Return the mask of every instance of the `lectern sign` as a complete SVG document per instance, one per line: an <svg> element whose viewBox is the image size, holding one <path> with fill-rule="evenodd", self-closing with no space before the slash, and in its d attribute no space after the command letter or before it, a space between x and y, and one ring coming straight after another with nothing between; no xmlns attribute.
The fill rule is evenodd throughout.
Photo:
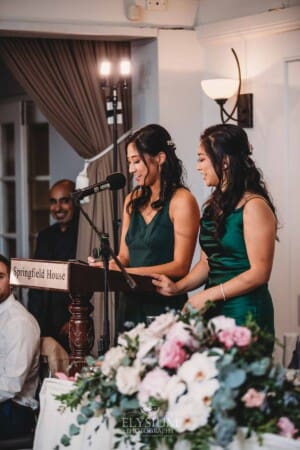
<svg viewBox="0 0 300 450"><path fill-rule="evenodd" d="M10 283L11 285L45 289L50 289L60 291L68 291L69 278L68 274L69 270L69 266L67 262L60 262L18 259L11 259L11 268Z"/></svg>

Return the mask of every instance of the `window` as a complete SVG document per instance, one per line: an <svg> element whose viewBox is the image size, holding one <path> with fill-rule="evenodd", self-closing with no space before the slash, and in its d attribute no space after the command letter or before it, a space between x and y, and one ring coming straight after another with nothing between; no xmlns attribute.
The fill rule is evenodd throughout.
<svg viewBox="0 0 300 450"><path fill-rule="evenodd" d="M45 120L38 112L32 102L14 102L0 103L0 232L0 252L9 258L14 257L26 258L32 257L35 246L35 239L38 231L49 224L48 192L49 188L49 127Z"/></svg>

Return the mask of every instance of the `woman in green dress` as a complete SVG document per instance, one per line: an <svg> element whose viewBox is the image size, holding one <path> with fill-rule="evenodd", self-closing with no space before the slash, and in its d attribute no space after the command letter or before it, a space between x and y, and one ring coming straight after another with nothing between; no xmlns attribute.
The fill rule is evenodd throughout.
<svg viewBox="0 0 300 450"><path fill-rule="evenodd" d="M274 318L272 301L268 288L268 282L272 268L277 226L275 209L260 172L251 157L251 149L247 135L243 129L235 125L221 124L207 128L202 135L198 151L197 169L201 174L206 185L214 189L205 204L200 229L201 258L188 275L175 283L162 275L155 275L153 282L161 294L172 295L188 292L205 284L205 289L190 297L188 301L192 306L201 310L208 300L215 302L215 307L208 310L207 316L223 315L234 318L239 325L244 324L250 312L259 326L274 334Z"/></svg>
<svg viewBox="0 0 300 450"><path fill-rule="evenodd" d="M120 247L118 257L128 272L143 275L150 275L155 272L162 273L175 280L180 279L188 273L194 252L199 228L200 214L196 200L184 183L182 173L182 164L176 153L176 147L167 130L158 124L150 124L138 130L129 138L126 147L129 171L133 175L136 186L125 200L123 214ZM145 322L152 317L165 312L166 307L181 309L187 300L186 294L181 294L168 298L157 293L138 293L122 294L120 297L117 329L121 332L123 323L129 321L134 323ZM119 270L114 261L110 261L110 269ZM90 265L101 265L101 263L95 262L89 257Z"/></svg>

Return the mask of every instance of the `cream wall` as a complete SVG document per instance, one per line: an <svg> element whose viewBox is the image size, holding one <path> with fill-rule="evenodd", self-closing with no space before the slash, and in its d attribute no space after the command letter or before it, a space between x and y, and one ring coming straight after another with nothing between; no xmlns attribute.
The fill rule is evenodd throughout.
<svg viewBox="0 0 300 450"><path fill-rule="evenodd" d="M300 333L300 282L298 269L300 262L300 241L298 232L300 225L300 207L297 198L300 187L299 176L300 159L298 155L300 143L299 127L300 101L300 8L295 7L277 14L274 11L274 21L267 15L253 16L236 20L220 22L217 30L215 24L199 27L197 33L201 45L202 65L200 78L216 77L236 77L236 67L230 51L231 46L235 49L240 59L243 81L242 92L252 92L254 96L254 127L246 131L254 148L253 157L263 171L277 208L280 223L279 236L280 241L276 246L275 260L270 285L275 307L276 329L277 336L281 341L285 332ZM219 121L218 106L202 93L202 124L203 128Z"/></svg>

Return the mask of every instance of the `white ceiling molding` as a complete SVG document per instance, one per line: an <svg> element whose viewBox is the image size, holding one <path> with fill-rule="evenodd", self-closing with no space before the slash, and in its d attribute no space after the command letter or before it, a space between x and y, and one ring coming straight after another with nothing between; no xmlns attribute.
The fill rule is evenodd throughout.
<svg viewBox="0 0 300 450"><path fill-rule="evenodd" d="M215 41L227 39L233 39L239 37L255 37L262 35L280 33L300 29L300 6L282 9L281 9L235 19L217 22L212 23L196 27L197 36L200 41L208 40L211 41Z"/></svg>
<svg viewBox="0 0 300 450"><path fill-rule="evenodd" d="M158 31L154 28L142 27L107 26L92 24L52 23L8 21L4 21L0 20L0 35L10 36L37 37L35 36L67 38L89 38L99 40L122 40L126 39L128 40L148 38L152 38L157 37Z"/></svg>

